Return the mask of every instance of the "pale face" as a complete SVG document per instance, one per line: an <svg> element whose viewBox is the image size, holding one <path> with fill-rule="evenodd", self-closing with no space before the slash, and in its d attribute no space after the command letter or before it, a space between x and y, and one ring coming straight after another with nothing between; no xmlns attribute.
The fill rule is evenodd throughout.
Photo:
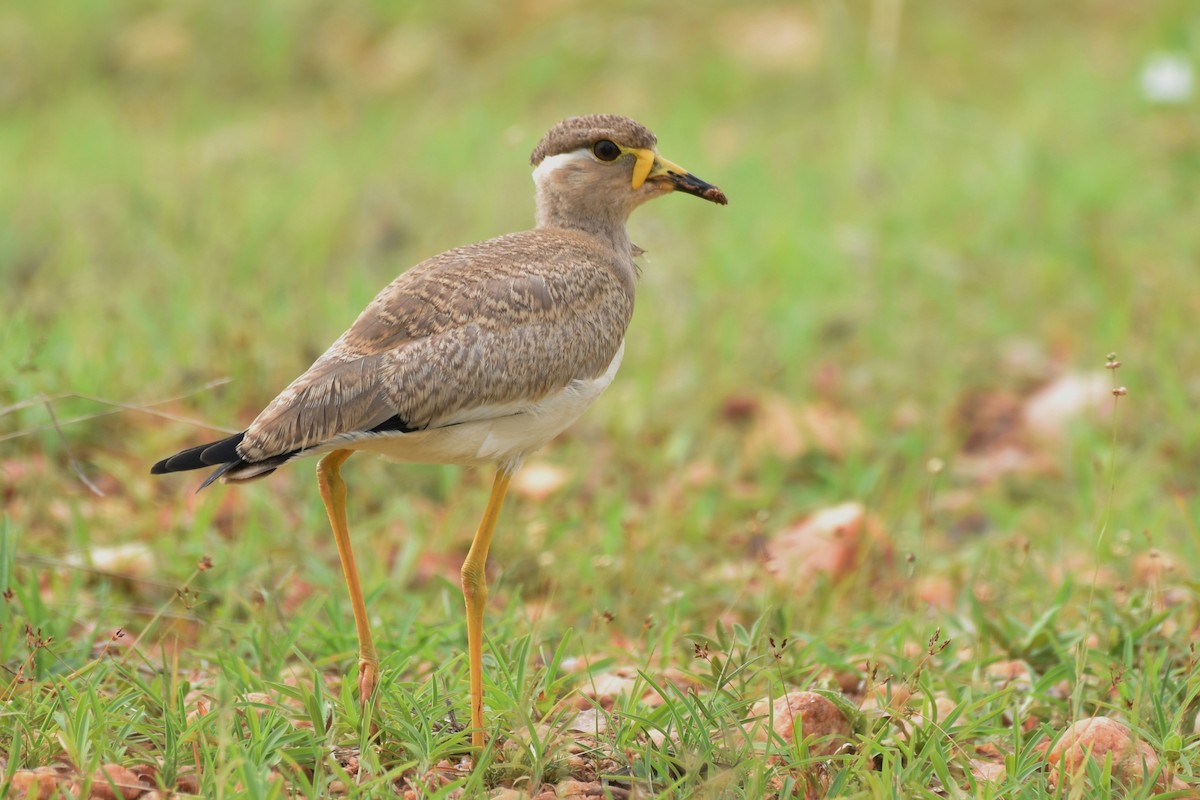
<svg viewBox="0 0 1200 800"><path fill-rule="evenodd" d="M716 203L725 204L724 193L662 157L653 149L624 147L606 139L601 139L592 145L544 158L534 171L533 178L540 194L549 193L559 196L576 196L582 206L621 208L627 213L640 204L655 197L677 190L696 195Z"/></svg>

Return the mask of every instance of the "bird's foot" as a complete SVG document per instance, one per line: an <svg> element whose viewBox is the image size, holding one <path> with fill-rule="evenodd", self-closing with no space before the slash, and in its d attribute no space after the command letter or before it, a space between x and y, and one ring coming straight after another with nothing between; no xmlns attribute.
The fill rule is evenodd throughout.
<svg viewBox="0 0 1200 800"><path fill-rule="evenodd" d="M360 659L359 666L359 678L358 682L360 697L360 707L364 716L371 715L370 734L375 734L378 730L371 707L371 703L378 681L378 663L370 659Z"/></svg>
<svg viewBox="0 0 1200 800"><path fill-rule="evenodd" d="M368 659L359 659L359 674L358 685L360 696L360 703L365 711L375 691L378 681L378 663Z"/></svg>

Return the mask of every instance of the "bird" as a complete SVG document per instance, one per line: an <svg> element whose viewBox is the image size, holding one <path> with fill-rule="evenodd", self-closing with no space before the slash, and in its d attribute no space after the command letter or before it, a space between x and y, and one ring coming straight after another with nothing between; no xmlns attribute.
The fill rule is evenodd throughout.
<svg viewBox="0 0 1200 800"><path fill-rule="evenodd" d="M334 536L350 598L358 640L358 691L365 716L379 680L379 664L349 534L342 466L356 452L374 453L399 462L496 466L490 496L460 572L467 624L472 748L484 747L482 640L487 591L485 562L510 481L526 457L566 430L612 381L622 360L639 271L634 258L642 253L625 230L630 214L646 201L678 191L724 206L729 201L721 190L658 154L655 134L624 115L599 114L566 118L551 127L530 155L536 194L535 228L436 254L404 272L381 291L324 354L273 399L241 433L183 450L152 465L152 475L213 468L197 491L218 480L231 485L260 479L299 459L320 455L316 468L319 491Z"/></svg>

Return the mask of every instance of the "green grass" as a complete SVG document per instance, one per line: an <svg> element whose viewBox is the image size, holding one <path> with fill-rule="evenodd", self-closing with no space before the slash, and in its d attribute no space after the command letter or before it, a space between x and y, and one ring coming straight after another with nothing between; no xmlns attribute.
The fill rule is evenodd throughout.
<svg viewBox="0 0 1200 800"><path fill-rule="evenodd" d="M1200 336L1197 102L1156 106L1141 97L1137 75L1152 53L1176 52L1200 64L1200 21L1190 3L1020 3L582 4L185 3L163 6L127 1L15 5L0 12L0 578L1 778L57 764L84 797L100 763L142 768L146 784L213 797L347 796L482 796L604 780L613 796L724 797L1039 797L1051 790L1043 749L1072 722L1098 714L1122 719L1188 787L1200 785L1196 651L1200 549ZM656 130L662 152L728 192L728 209L671 196L637 212L630 233L648 251L622 374L577 426L538 459L563 468L568 481L546 500L511 497L494 546L486 691L492 747L467 771L465 626L456 575L491 483L488 472L349 461L350 520L384 665L373 734L354 698L355 633L311 468L298 464L261 483L194 494L192 478L150 479L148 465L177 448L244 425L400 271L437 251L532 224L527 155L547 127L567 114L625 112ZM844 577L772 578L761 553L804 514L852 499L866 504L886 537ZM1064 373L1099 372L1115 350L1129 395L1041 440L1006 428L1036 389ZM817 688L845 701L854 734L836 753L753 734L753 704L790 688ZM855 429L787 451L775 408L838 415ZM1167 796L1096 761L1062 796ZM598 737L570 729L598 677L622 668L634 691L604 700ZM1008 443L1034 461L988 480L970 471ZM913 695L886 713L863 701L881 684ZM1029 664L1028 681L998 682L986 670L1009 659ZM104 563L96 548L141 543L132 563ZM971 758L1005 764L997 783L972 778ZM1153 547L1176 565L1159 577L1145 566ZM939 697L955 710L927 725Z"/></svg>

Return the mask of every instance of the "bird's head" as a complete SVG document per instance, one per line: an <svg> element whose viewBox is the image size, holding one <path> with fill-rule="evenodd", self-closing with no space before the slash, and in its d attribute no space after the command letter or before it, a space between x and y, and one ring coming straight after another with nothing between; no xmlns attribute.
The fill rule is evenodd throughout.
<svg viewBox="0 0 1200 800"><path fill-rule="evenodd" d="M592 115L565 119L554 126L542 139L531 156L538 193L538 223L579 227L589 221L623 224L634 208L648 200L673 191L682 191L722 205L728 204L724 192L657 154L655 134L633 120L617 115Z"/></svg>

